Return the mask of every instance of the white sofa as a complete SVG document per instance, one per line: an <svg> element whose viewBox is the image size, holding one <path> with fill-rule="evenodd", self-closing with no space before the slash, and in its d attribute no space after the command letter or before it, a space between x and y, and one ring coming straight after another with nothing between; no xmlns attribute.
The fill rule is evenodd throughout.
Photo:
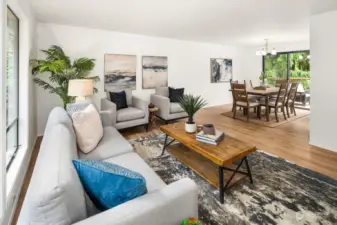
<svg viewBox="0 0 337 225"><path fill-rule="evenodd" d="M179 224L184 219L198 216L197 204L198 198L196 185L191 179L185 179L166 185L159 177L142 159L138 154L134 152L132 147L113 126L104 126L104 136L94 151L88 154L78 153L76 145L76 139L71 120L63 108L54 108L49 116L44 136L41 145L40 150L29 187L26 195L18 221L17 225L68 225L72 224L81 225L168 225ZM75 169L72 164L72 159L87 159L103 160L114 163L138 172L144 176L147 182L148 193L104 212L99 212L85 194Z"/></svg>

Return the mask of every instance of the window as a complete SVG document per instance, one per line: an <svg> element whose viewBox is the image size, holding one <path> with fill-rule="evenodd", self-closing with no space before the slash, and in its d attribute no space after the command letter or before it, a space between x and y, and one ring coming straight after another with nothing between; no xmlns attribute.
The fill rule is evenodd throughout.
<svg viewBox="0 0 337 225"><path fill-rule="evenodd" d="M10 166L12 161L14 158L19 145L18 142L18 127L19 123L18 119L19 107L19 81L18 83L19 75L19 20L13 12L7 7L7 35L6 52L7 56L6 67L6 141L6 165L7 171Z"/></svg>
<svg viewBox="0 0 337 225"><path fill-rule="evenodd" d="M276 55L268 55L263 57L263 63L264 79L267 84L274 85L277 79L286 79L292 81L296 81L300 82L301 86L305 92L310 92L310 51L296 51L294 52L283 52Z"/></svg>

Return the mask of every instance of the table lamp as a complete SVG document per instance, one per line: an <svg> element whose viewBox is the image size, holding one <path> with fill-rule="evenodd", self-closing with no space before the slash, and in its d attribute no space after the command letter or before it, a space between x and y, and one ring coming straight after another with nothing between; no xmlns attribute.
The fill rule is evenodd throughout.
<svg viewBox="0 0 337 225"><path fill-rule="evenodd" d="M68 96L72 96L76 97L76 103L82 102L85 101L86 97L89 96L93 95L93 80L91 79L76 79L72 80L69 80L68 89Z"/></svg>

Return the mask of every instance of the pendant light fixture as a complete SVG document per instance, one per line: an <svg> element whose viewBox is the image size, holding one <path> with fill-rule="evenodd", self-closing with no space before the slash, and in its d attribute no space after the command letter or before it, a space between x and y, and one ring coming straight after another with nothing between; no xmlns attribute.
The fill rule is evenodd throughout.
<svg viewBox="0 0 337 225"><path fill-rule="evenodd" d="M269 52L269 48L268 39L265 39L265 46L261 48L257 49L256 54L258 56L265 56L269 54L273 55L277 55L277 52L275 48L273 48L271 52Z"/></svg>

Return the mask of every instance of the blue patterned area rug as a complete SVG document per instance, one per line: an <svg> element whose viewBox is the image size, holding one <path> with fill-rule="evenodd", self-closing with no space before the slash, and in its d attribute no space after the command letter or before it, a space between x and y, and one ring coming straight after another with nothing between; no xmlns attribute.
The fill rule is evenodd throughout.
<svg viewBox="0 0 337 225"><path fill-rule="evenodd" d="M218 202L219 191L208 183L203 179L168 153L160 156L164 138L163 133L150 133L149 135L138 139L129 140L134 147L136 151L154 170L164 181L168 184L185 177L191 178L199 187L199 218L203 225L246 225L253 224L260 225L269 224L274 225L278 224L285 225L297 224L304 225L337 225L337 181L320 174L298 166L276 157L271 156L262 152L253 153L249 158L252 169L254 184L250 184L249 179L244 179L234 185L225 192L225 202L223 205Z"/></svg>

